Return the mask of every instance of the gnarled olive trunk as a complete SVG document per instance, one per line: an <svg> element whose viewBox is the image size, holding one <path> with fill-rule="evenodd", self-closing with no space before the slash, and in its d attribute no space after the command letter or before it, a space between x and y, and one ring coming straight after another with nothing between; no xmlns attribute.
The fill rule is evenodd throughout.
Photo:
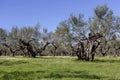
<svg viewBox="0 0 120 80"><path fill-rule="evenodd" d="M86 47L84 49L84 44L81 42L77 43L79 44L77 49L76 53L78 57L78 59L89 61L93 61L94 60L95 52L96 48L97 49L100 44L101 43L97 41L97 39L103 36L97 33L93 35L90 34L88 40Z"/></svg>

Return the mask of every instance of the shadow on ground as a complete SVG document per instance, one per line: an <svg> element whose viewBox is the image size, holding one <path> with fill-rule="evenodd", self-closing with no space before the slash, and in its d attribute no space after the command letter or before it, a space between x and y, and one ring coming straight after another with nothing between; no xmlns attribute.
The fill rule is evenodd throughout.
<svg viewBox="0 0 120 80"><path fill-rule="evenodd" d="M115 60L111 59L107 60L106 58L106 60L102 59L104 60L100 59L96 59L92 62L104 62L115 63L119 63L120 61L120 60Z"/></svg>
<svg viewBox="0 0 120 80"><path fill-rule="evenodd" d="M20 79L24 80L22 79L29 80L42 79L42 78L49 79L56 79L56 80L64 78L75 78L73 79L77 78L84 79L82 80L87 79L87 80L92 79L92 80L95 79L103 79L107 77L96 76L98 75L92 75L87 73L83 71L59 71L61 72L55 71L50 72L44 71L15 71L13 72L0 72L1 75L1 73L4 74L1 78L1 80L14 80L12 79L17 80L22 80Z"/></svg>
<svg viewBox="0 0 120 80"><path fill-rule="evenodd" d="M21 64L29 63L29 62L21 60L17 61L13 61L5 60L4 61L0 61L0 65L7 66L9 66Z"/></svg>
<svg viewBox="0 0 120 80"><path fill-rule="evenodd" d="M102 62L114 63L120 63L120 59L96 59L93 61L87 61L76 59L73 61L77 61L88 62L97 62L95 63L99 62L97 63L101 62L104 63Z"/></svg>

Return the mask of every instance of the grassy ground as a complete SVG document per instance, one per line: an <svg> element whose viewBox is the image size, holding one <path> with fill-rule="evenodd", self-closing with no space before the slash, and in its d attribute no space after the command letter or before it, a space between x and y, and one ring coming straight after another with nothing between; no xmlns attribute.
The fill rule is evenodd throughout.
<svg viewBox="0 0 120 80"><path fill-rule="evenodd" d="M0 80L91 80L89 79L94 80L120 80L120 57L114 57L116 58L110 57L100 58L96 58L94 62L92 62L78 61L77 58L69 57L43 57L32 59L34 58L23 58L19 57L15 58L5 57L0 57Z"/></svg>

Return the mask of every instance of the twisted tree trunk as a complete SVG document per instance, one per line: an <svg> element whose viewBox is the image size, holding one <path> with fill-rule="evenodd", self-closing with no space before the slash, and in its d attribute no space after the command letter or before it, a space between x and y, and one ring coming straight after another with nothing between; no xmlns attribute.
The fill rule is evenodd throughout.
<svg viewBox="0 0 120 80"><path fill-rule="evenodd" d="M78 59L80 59L88 61L93 61L94 60L95 52L96 48L97 49L100 44L101 43L96 40L101 37L103 36L97 33L93 35L90 34L88 40L89 41L85 48L84 49L84 44L81 42L80 41L76 52L76 53L78 57Z"/></svg>
<svg viewBox="0 0 120 80"><path fill-rule="evenodd" d="M34 59L36 56L36 54L33 50L33 48L31 44L29 43L32 41L33 41L33 39L31 40L26 41L28 40L24 40L20 39L19 42L19 44L22 44L27 47L27 51L29 55L30 52L30 57L31 55Z"/></svg>

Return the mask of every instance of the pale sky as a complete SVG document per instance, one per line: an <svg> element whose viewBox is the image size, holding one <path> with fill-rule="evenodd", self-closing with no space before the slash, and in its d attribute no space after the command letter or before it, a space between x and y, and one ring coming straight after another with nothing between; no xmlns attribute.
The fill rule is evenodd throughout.
<svg viewBox="0 0 120 80"><path fill-rule="evenodd" d="M46 28L50 31L54 31L59 23L60 22L65 20L69 18L70 14L72 13L76 15L78 15L80 13L84 14L86 20L94 15L94 8L98 5L100 5L107 4L110 9L112 9L115 15L120 15L120 0L0 0L0 28L6 29L6 30L10 31L12 27L17 25L18 27L29 26L33 26L37 24L39 22L41 26Z"/></svg>

